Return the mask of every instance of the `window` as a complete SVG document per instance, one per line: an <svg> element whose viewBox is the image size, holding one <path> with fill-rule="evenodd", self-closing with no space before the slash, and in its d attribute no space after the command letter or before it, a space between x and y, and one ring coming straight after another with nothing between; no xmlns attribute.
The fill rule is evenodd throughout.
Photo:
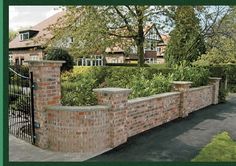
<svg viewBox="0 0 236 166"><path fill-rule="evenodd" d="M157 47L157 52L160 53L161 52L161 48L159 47Z"/></svg>
<svg viewBox="0 0 236 166"><path fill-rule="evenodd" d="M74 39L73 37L69 37L68 40L69 43L73 43Z"/></svg>
<svg viewBox="0 0 236 166"><path fill-rule="evenodd" d="M13 65L14 61L13 63L13 58L12 54L9 54L9 61L10 65Z"/></svg>
<svg viewBox="0 0 236 166"><path fill-rule="evenodd" d="M24 58L21 58L20 63L20 65L23 65L24 62Z"/></svg>
<svg viewBox="0 0 236 166"><path fill-rule="evenodd" d="M15 65L19 65L19 59L17 57L15 60Z"/></svg>
<svg viewBox="0 0 236 166"><path fill-rule="evenodd" d="M29 39L29 32L25 32L27 33L21 33L20 36L20 41L23 41Z"/></svg>
<svg viewBox="0 0 236 166"><path fill-rule="evenodd" d="M30 60L39 60L39 58L37 54L30 54Z"/></svg>

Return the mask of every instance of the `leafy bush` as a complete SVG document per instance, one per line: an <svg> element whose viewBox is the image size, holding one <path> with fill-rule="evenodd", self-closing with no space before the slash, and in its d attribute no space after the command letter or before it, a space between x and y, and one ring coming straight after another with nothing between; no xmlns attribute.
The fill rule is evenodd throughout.
<svg viewBox="0 0 236 166"><path fill-rule="evenodd" d="M129 98L143 97L152 95L160 93L167 92L171 90L171 83L173 80L172 75L167 76L167 77L162 74L163 73L155 74L152 79L147 79L144 72L142 73L141 71L141 73L133 77L131 81L128 85L128 88L132 89L132 93L130 94Z"/></svg>
<svg viewBox="0 0 236 166"><path fill-rule="evenodd" d="M26 96L21 97L17 98L17 99L14 103L10 105L12 111L18 111L25 115L29 115L30 113L30 107L29 102L30 104L30 98Z"/></svg>
<svg viewBox="0 0 236 166"><path fill-rule="evenodd" d="M9 73L9 83L14 84L20 84L25 87L29 87L29 80L27 79L22 78L14 73L14 72L10 70ZM29 70L28 66L20 65L11 65L13 66L8 66L17 73L23 76L28 77L29 77Z"/></svg>
<svg viewBox="0 0 236 166"><path fill-rule="evenodd" d="M48 60L57 60L66 61L66 63L63 63L62 68L61 66L61 70L62 72L67 71L72 69L74 64L73 58L66 50L59 48L49 48L47 52L47 56L45 56L45 59Z"/></svg>
<svg viewBox="0 0 236 166"><path fill-rule="evenodd" d="M68 105L72 106L77 105L77 106L86 105L94 105L97 103L95 94L94 93L92 90L97 87L96 80L97 82L97 80L89 76L81 76L80 78L73 82L69 81L66 81L62 82L62 104L64 105Z"/></svg>
<svg viewBox="0 0 236 166"><path fill-rule="evenodd" d="M13 103L18 99L20 94L21 94L22 90L20 87L12 85L9 85L9 103L12 104Z"/></svg>
<svg viewBox="0 0 236 166"><path fill-rule="evenodd" d="M181 65L177 66L174 67L173 78L174 80L179 81L189 81L193 82L192 85L192 87L196 87L200 86L207 85L208 81L209 74L210 74L208 69L207 68L199 67L194 67L186 66L183 62Z"/></svg>
<svg viewBox="0 0 236 166"><path fill-rule="evenodd" d="M116 87L127 88L132 89L132 93L130 94L129 98L142 97L170 91L171 89L171 82L174 80L179 80L194 81L193 86L197 86L206 85L208 78L209 74L208 69L197 67L191 68L183 65L173 69L167 68L143 67L144 68L136 67L107 67L109 66L102 67L78 67L74 68L71 72L66 72L62 74L62 105L92 105L97 103L95 95L92 90L95 88L108 87Z"/></svg>

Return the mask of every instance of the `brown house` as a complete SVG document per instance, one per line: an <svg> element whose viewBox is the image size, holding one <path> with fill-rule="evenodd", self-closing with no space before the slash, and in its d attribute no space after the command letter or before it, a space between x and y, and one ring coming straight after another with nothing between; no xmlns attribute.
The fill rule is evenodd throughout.
<svg viewBox="0 0 236 166"><path fill-rule="evenodd" d="M13 39L9 44L9 59L11 64L20 64L18 65L24 64L24 60L42 60L45 55L44 47L45 41L54 37L47 28L51 25L57 23L58 19L62 17L67 11L62 11L52 16L36 25L31 28L19 31L19 33L16 38ZM165 48L169 39L169 35L160 35L154 23L149 25L144 28L145 36L145 47L144 53L145 51L144 57L146 63L164 63L164 54ZM98 56L91 56L91 58L80 58L77 62L78 65L83 65L88 66L86 65L97 66L103 65L106 63L137 63L138 58L136 48L135 46L131 47L129 53L127 53L119 46L111 48L107 48L104 53Z"/></svg>
<svg viewBox="0 0 236 166"><path fill-rule="evenodd" d="M52 35L47 29L50 25L55 24L59 18L63 16L66 13L63 11L52 16L36 25L31 28L19 31L18 35L9 43L9 59L11 64L23 64L25 60L42 60L45 54L43 45L45 44L43 39L42 41L41 38L45 39L49 39L53 37Z"/></svg>
<svg viewBox="0 0 236 166"><path fill-rule="evenodd" d="M153 64L158 63L164 63L164 55L165 49L169 40L169 36L167 35L161 35L158 31L155 25L156 24L150 24L144 28L145 37L144 50L144 55L145 63ZM130 49L130 53L125 53L125 52L122 48L118 47L110 48L106 49L106 53L109 55L105 57L107 63L137 63L138 60L137 49L134 45Z"/></svg>

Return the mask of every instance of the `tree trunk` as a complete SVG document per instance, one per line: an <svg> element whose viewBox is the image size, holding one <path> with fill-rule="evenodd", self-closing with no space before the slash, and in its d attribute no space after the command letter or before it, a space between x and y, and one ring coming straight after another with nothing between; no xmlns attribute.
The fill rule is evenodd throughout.
<svg viewBox="0 0 236 166"><path fill-rule="evenodd" d="M144 38L143 23L143 13L141 10L137 12L138 18L138 35L136 39L137 50L137 54L139 59L138 60L138 65L141 67L145 66L144 65Z"/></svg>
<svg viewBox="0 0 236 166"><path fill-rule="evenodd" d="M136 46L137 44L137 48L138 62L138 66L143 67L144 65L144 41L140 40L141 39L137 39Z"/></svg>

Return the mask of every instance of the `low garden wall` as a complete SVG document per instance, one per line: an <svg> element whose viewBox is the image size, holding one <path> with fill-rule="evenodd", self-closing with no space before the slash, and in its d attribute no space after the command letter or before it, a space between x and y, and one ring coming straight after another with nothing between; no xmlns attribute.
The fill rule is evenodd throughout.
<svg viewBox="0 0 236 166"><path fill-rule="evenodd" d="M60 81L56 82L55 90L52 86L48 87L44 85L51 85L50 80L54 82L59 79L58 74L48 74L52 69L61 68L58 61L56 66L51 64L54 62L31 62L29 66L31 71L41 68L47 75L37 75L36 81L37 87L34 92L35 94L35 111L36 115L35 120L39 127L36 130L36 145L42 148L55 151L72 152L77 152L83 154L98 154L118 146L126 142L128 138L132 136L180 117L186 117L190 113L209 105L218 103L219 78L210 78L210 85L196 88L190 88L192 82L185 82L181 81L173 82L173 87L172 92L164 93L151 96L128 100L131 89L115 88L104 88L94 89L99 105L95 106L85 106L81 107L63 106L60 105ZM46 101L45 98L51 99L53 101ZM54 94L54 90L59 92Z"/></svg>

